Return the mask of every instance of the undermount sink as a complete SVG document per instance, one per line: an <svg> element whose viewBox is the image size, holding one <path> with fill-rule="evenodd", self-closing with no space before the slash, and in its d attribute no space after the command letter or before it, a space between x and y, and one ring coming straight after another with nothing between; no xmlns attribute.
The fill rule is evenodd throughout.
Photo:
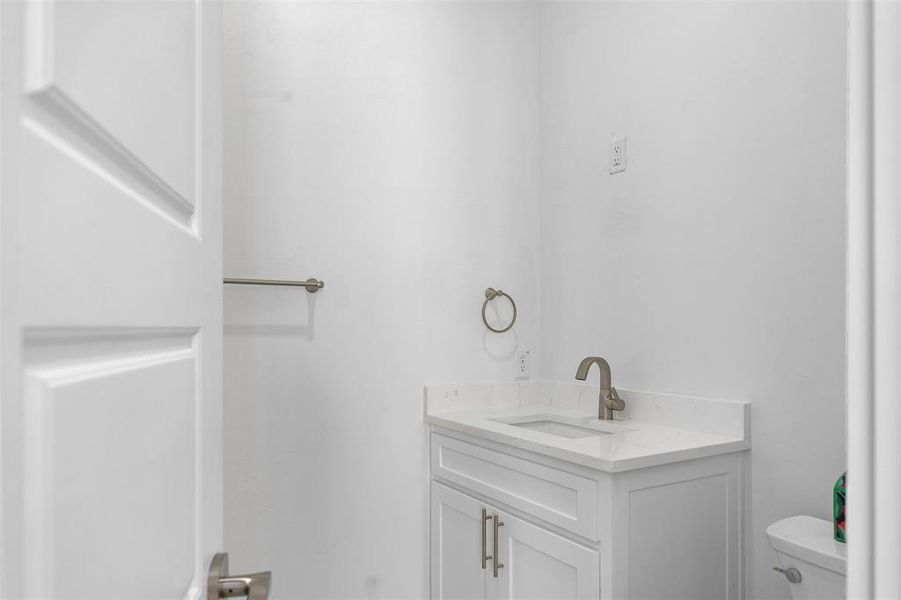
<svg viewBox="0 0 901 600"><path fill-rule="evenodd" d="M554 419L543 415L530 418L520 418L515 420L503 419L495 420L514 427L536 431L564 438L575 439L612 435L615 431L608 431L598 428L570 423Z"/></svg>
<svg viewBox="0 0 901 600"><path fill-rule="evenodd" d="M567 438L582 438L586 437L612 435L612 432L603 431L549 420L536 421L519 423L511 423L513 426L536 431Z"/></svg>

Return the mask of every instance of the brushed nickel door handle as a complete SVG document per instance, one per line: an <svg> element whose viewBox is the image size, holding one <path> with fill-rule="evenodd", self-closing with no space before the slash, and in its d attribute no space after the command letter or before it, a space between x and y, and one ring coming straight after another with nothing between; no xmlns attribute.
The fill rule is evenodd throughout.
<svg viewBox="0 0 901 600"><path fill-rule="evenodd" d="M208 576L207 596L208 600L239 597L245 597L249 600L268 600L271 586L271 571L242 575L229 575L228 568L228 553L218 553L212 558Z"/></svg>
<svg viewBox="0 0 901 600"><path fill-rule="evenodd" d="M492 556L487 555L487 523L492 517L488 516L487 509L483 508L481 511L481 568L486 571L487 567L487 561L492 560Z"/></svg>
<svg viewBox="0 0 901 600"><path fill-rule="evenodd" d="M494 558L493 567L493 577L498 578L499 569L504 568L503 564L499 562L499 528L503 526L503 522L499 520L499 516L495 513L492 518L493 520L493 554Z"/></svg>

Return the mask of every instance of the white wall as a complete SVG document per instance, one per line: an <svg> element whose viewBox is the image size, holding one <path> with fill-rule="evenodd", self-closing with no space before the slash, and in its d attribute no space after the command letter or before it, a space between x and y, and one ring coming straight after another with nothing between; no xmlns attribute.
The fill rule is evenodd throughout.
<svg viewBox="0 0 901 600"><path fill-rule="evenodd" d="M225 273L261 277L321 277L327 286L315 297L294 289L228 288L225 295L226 543L234 570L273 569L275 598L424 598L427 594L427 452L422 415L422 384L429 382L511 379L515 345L535 349L538 338L538 160L536 7L523 4L419 3L226 3ZM485 335L479 314L485 286L510 290L521 308L515 335Z"/></svg>
<svg viewBox="0 0 901 600"><path fill-rule="evenodd" d="M317 296L287 289L231 288L226 291L226 543L236 569L273 568L276 598L422 598L427 590L426 436L420 419L422 383L511 378L514 347L542 350L532 369L550 379L571 380L579 358L594 353L610 358L616 384L626 387L748 400L754 404L748 598L788 598L787 585L769 570L774 560L762 532L769 522L795 513L829 517L832 483L844 467L843 391L845 12L841 3L451 3L227 3L226 7L226 272L235 275L324 278L328 287ZM509 289L522 309L514 337L486 335L477 314L487 285ZM606 175L606 143L614 135L628 135L629 169L616 176Z"/></svg>
<svg viewBox="0 0 901 600"><path fill-rule="evenodd" d="M762 531L774 519L804 513L831 519L831 487L844 467L844 312L845 9L842 3L813 2L542 3L540 14L541 96L541 324L542 376L570 380L581 357L596 353L611 360L615 384L632 388L752 401L752 477L748 598L789 598L786 582L770 570L775 560ZM606 174L607 141L616 135L628 135L628 170L613 176Z"/></svg>

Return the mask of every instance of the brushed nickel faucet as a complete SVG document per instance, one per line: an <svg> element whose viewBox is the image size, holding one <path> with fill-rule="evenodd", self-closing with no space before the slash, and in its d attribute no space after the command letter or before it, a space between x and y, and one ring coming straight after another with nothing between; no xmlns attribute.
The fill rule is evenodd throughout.
<svg viewBox="0 0 901 600"><path fill-rule="evenodd" d="M613 420L613 411L622 411L625 407L625 403L619 396L616 390L612 385L612 376L609 364L604 358L598 357L588 357L583 359L578 367L575 377L577 380L585 381L590 367L594 364L598 365L600 373L600 387L598 417L599 420Z"/></svg>

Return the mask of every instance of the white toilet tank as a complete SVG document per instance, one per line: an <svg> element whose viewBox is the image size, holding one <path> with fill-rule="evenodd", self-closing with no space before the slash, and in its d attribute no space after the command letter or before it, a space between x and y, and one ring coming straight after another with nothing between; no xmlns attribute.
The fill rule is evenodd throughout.
<svg viewBox="0 0 901 600"><path fill-rule="evenodd" d="M846 545L833 540L833 526L831 522L808 516L796 516L781 520L770 525L766 531L770 544L778 555L782 570L796 569L800 576L800 581L791 584L790 579L796 577L795 572L788 572L786 579L794 600L836 600L845 598L846 560Z"/></svg>

